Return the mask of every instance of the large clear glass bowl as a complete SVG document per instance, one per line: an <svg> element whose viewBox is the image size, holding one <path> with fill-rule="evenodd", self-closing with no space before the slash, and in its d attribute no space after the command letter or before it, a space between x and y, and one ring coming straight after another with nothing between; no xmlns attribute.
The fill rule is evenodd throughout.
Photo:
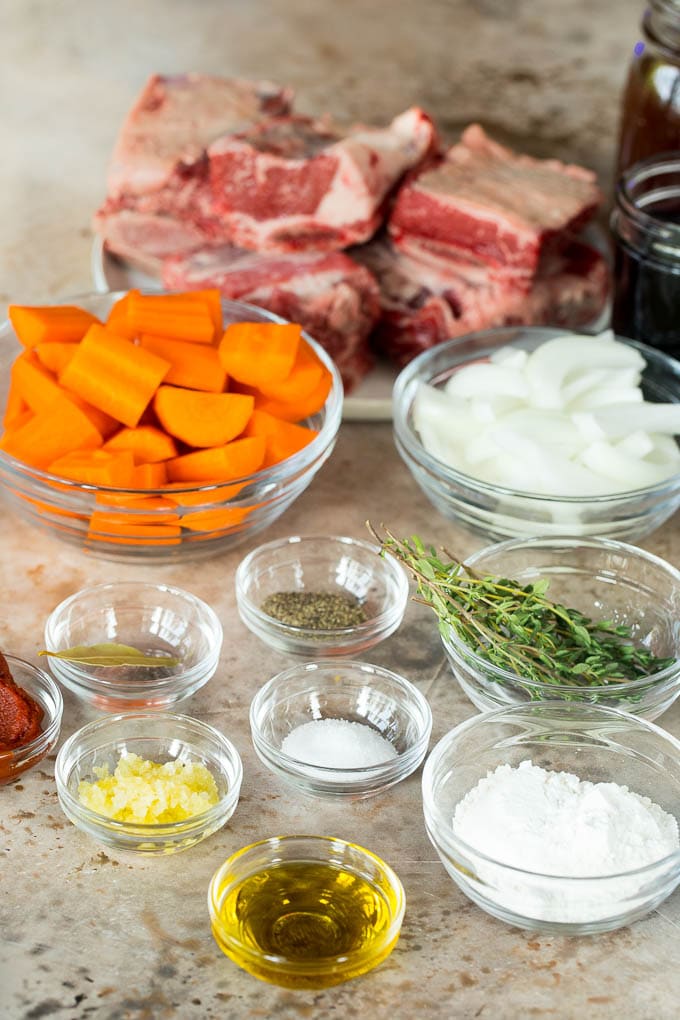
<svg viewBox="0 0 680 1020"><path fill-rule="evenodd" d="M402 370L395 383L393 393L394 436L397 449L423 492L440 513L472 531L494 541L508 538L541 535L597 535L628 541L634 541L653 532L673 514L680 504L680 473L656 485L608 495L581 497L556 494L550 496L508 488L479 479L448 466L425 449L414 423L413 414L414 399L420 382L442 388L451 375L465 365L488 358L494 352L509 345L530 352L546 341L570 333L564 329L533 327L503 327L454 339L425 351ZM646 362L641 385L645 399L657 402L680 402L680 363L653 348L625 338L617 338L639 350Z"/></svg>
<svg viewBox="0 0 680 1020"><path fill-rule="evenodd" d="M680 742L657 726L618 710L595 706L548 702L492 711L478 715L453 729L438 742L425 765L422 783L424 816L428 834L445 868L464 894L489 914L517 927L559 935L582 935L616 929L643 917L672 893L680 880L680 848L655 862L625 873L577 877L552 873L548 861L542 873L502 863L503 832L495 833L499 851L495 858L464 842L454 830L453 817L457 805L488 773L505 764L515 767L527 760L549 771L571 773L583 781L618 784L652 801L677 820L680 816Z"/></svg>
<svg viewBox="0 0 680 1020"><path fill-rule="evenodd" d="M325 350L305 333L305 338L332 376L332 386L323 409L303 422L319 433L305 448L278 464L224 484L190 484L168 488L133 490L73 482L30 466L0 450L0 488L21 518L57 537L106 559L172 561L189 557L208 556L236 546L275 522L305 489L332 452L341 420L343 391L339 373ZM4 408L11 364L21 349L9 321L0 326L0 406ZM246 303L222 301L224 324L242 321L283 321L278 317ZM104 318L122 292L81 295L68 300ZM130 496L144 500L141 506L131 505ZM156 499L156 507L146 497Z"/></svg>

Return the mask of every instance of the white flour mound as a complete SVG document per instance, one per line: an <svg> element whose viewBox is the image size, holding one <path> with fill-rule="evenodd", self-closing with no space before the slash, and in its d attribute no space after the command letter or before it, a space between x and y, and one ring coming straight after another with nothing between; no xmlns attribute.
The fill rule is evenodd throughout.
<svg viewBox="0 0 680 1020"><path fill-rule="evenodd" d="M532 881L480 860L477 867L478 877L488 885L483 895L525 917L566 922L583 922L605 919L639 906L646 899L642 889L650 876L612 877L658 862L680 847L678 822L655 802L615 783L591 783L570 773L547 771L527 760L514 767L506 764L487 774L456 806L452 823L455 834L476 850L502 864L537 874ZM561 876L563 880L543 879L539 876Z"/></svg>

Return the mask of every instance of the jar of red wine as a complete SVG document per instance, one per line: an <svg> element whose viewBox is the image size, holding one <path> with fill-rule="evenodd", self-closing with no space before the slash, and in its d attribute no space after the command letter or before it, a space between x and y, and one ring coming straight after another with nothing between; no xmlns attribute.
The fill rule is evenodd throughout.
<svg viewBox="0 0 680 1020"><path fill-rule="evenodd" d="M611 325L617 334L640 340L680 359L680 150L634 164L619 178L611 220L611 228L616 244L614 274L614 296Z"/></svg>
<svg viewBox="0 0 680 1020"><path fill-rule="evenodd" d="M680 0L649 0L641 25L642 39L636 43L623 96L620 130L618 165L619 174L633 164L654 154L671 150L680 150Z"/></svg>

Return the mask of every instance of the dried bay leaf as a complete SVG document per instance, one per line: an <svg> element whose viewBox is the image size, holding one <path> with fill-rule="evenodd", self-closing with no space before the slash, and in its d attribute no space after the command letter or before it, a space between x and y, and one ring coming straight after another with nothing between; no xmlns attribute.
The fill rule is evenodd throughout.
<svg viewBox="0 0 680 1020"><path fill-rule="evenodd" d="M132 646L118 643L102 643L89 646L75 646L71 648L59 651L43 650L39 651L38 655L53 657L85 665L104 667L126 666L155 667L163 666L172 667L180 665L180 659L167 655L149 655Z"/></svg>

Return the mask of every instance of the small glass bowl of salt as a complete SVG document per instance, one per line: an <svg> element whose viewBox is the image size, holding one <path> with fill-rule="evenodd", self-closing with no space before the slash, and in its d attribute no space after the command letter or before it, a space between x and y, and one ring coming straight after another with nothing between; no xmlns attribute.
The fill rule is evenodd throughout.
<svg viewBox="0 0 680 1020"><path fill-rule="evenodd" d="M323 660L296 665L276 675L260 689L251 703L250 720L253 744L259 757L272 772L305 793L315 796L364 798L380 793L413 773L421 764L427 751L432 725L432 714L427 700L409 680L383 667L355 660Z"/></svg>

